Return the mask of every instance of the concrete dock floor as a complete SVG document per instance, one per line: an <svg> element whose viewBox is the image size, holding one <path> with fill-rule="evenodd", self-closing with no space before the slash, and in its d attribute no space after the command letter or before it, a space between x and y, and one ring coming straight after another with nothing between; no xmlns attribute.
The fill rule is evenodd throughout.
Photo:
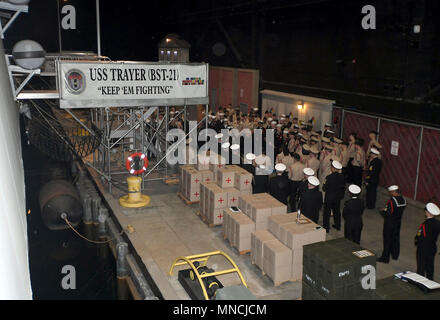
<svg viewBox="0 0 440 320"><path fill-rule="evenodd" d="M223 239L223 227L209 228L196 214L198 210L198 203L187 207L177 195L178 185L170 186L161 181L154 181L146 183L146 188L143 192L151 197L151 202L148 207L139 209L128 209L120 206L118 200L123 193L114 187L111 194L107 192L107 188L94 171L90 169L102 192L119 222L124 228L131 225L136 231L127 235L165 299L190 299L177 280L177 271L185 267L177 267L171 278L168 273L173 262L176 257L202 253L219 250L223 251L235 261L240 269L252 293L259 299L295 300L301 298L301 282L288 282L275 287L272 282L267 276L263 276L259 268L251 263L249 254L241 255ZM399 272L408 270L416 271L415 248L413 240L418 227L424 220L423 208L418 207L424 204L410 205L405 209L401 233L401 254L398 261L391 260L389 264L378 263L377 270L377 279L387 277ZM362 234L361 246L370 250L380 255L382 251L382 235L383 219L377 210L364 210L364 228ZM208 266L222 270L231 266L224 259L214 258L209 261ZM225 275L218 278L226 286L241 283L237 275ZM343 228L340 232L333 229L327 235L327 240L343 237ZM378 193L377 207L384 205L387 199L386 193L382 191ZM435 281L440 282L440 262L437 256L435 268ZM322 211L320 221L322 223Z"/></svg>

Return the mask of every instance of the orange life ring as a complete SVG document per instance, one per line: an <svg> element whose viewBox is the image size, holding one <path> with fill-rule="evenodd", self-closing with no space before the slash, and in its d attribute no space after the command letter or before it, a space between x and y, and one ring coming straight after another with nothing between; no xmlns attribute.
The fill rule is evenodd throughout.
<svg viewBox="0 0 440 320"><path fill-rule="evenodd" d="M135 175L139 175L146 171L146 169L148 166L148 159L145 154L144 154L140 152L136 152L127 157L125 165L130 174ZM136 164L136 163L135 159L138 157L141 161L138 168L133 168Z"/></svg>

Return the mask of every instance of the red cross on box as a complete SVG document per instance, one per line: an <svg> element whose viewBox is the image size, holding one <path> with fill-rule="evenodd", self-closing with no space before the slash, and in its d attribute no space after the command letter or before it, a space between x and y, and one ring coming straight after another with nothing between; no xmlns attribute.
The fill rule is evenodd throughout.
<svg viewBox="0 0 440 320"><path fill-rule="evenodd" d="M246 179L245 183L246 185L249 184L249 181Z"/></svg>
<svg viewBox="0 0 440 320"><path fill-rule="evenodd" d="M224 218L223 217L222 213L221 215L220 213L217 217L220 219Z"/></svg>
<svg viewBox="0 0 440 320"><path fill-rule="evenodd" d="M230 183L231 181L230 177L229 179L228 177L226 180L227 183Z"/></svg>
<svg viewBox="0 0 440 320"><path fill-rule="evenodd" d="M231 202L235 202L237 200L234 196L231 200L233 201Z"/></svg>
<svg viewBox="0 0 440 320"><path fill-rule="evenodd" d="M208 182L211 180L208 178L207 177L205 181Z"/></svg>
<svg viewBox="0 0 440 320"><path fill-rule="evenodd" d="M198 194L200 193L196 192L193 194L197 197L200 195Z"/></svg>
<svg viewBox="0 0 440 320"><path fill-rule="evenodd" d="M196 178L195 181L197 183L200 181Z"/></svg>
<svg viewBox="0 0 440 320"><path fill-rule="evenodd" d="M220 164L219 163L218 168L221 168L222 166L222 164Z"/></svg>
<svg viewBox="0 0 440 320"><path fill-rule="evenodd" d="M218 201L221 203L224 201L221 197Z"/></svg>

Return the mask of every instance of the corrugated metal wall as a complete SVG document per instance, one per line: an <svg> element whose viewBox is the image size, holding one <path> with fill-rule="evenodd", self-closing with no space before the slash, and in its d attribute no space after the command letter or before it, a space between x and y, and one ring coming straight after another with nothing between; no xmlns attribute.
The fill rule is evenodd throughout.
<svg viewBox="0 0 440 320"><path fill-rule="evenodd" d="M342 112L343 124L343 131L341 135L344 140L347 140L350 133L355 132L365 140L365 149L367 149L369 139L368 134L370 130L377 130L379 124L379 141L383 148L382 153L383 167L380 179L381 186L387 187L393 184L398 184L404 196L424 202L433 201L440 205L440 130L410 124L396 121L348 111L347 110L341 111L337 108L334 108L333 113L334 118L339 116ZM391 154L392 141L399 142L397 155ZM340 124L335 123L335 130L340 129Z"/></svg>
<svg viewBox="0 0 440 320"><path fill-rule="evenodd" d="M440 205L440 130L429 129L423 128L423 138L420 161L419 176L417 195L417 200L425 202L432 201Z"/></svg>
<svg viewBox="0 0 440 320"><path fill-rule="evenodd" d="M225 107L230 104L234 107L238 106L242 103L246 104L250 108L258 106L259 82L259 71L251 69L241 69L221 67L210 66L209 71L209 86L210 104L214 111L220 106Z"/></svg>
<svg viewBox="0 0 440 320"><path fill-rule="evenodd" d="M382 120L380 124L380 131L379 142L383 145L382 154L384 169L381 174L381 185L386 186L395 185L399 185L400 189L405 196L413 198L414 194L417 173L418 157L421 128ZM398 154L397 156L391 154L391 144L393 140L399 143Z"/></svg>
<svg viewBox="0 0 440 320"><path fill-rule="evenodd" d="M378 118L373 117L366 115L356 114L358 113L345 112L343 122L343 140L348 141L349 136L352 132L356 132L358 138L362 138L364 141L364 149L367 150L369 139L368 135L371 130L377 131L378 122Z"/></svg>

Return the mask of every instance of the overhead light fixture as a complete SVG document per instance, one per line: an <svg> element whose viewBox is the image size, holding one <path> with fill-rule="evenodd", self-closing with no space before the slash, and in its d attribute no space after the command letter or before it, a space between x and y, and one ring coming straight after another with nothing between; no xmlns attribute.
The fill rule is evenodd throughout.
<svg viewBox="0 0 440 320"><path fill-rule="evenodd" d="M298 108L298 110L302 110L304 107L304 103L301 101L300 101L297 106Z"/></svg>
<svg viewBox="0 0 440 320"><path fill-rule="evenodd" d="M170 38L166 38L166 43L168 43L172 41Z"/></svg>

